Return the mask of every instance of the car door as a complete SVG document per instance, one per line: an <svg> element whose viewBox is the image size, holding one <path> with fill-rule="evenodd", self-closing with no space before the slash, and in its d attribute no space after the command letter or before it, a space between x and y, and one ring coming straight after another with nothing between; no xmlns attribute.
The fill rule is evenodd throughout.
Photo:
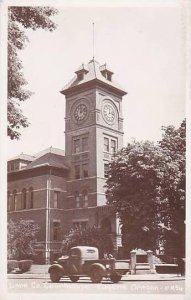
<svg viewBox="0 0 191 300"><path fill-rule="evenodd" d="M81 270L81 260L80 253L79 249L71 249L70 255L69 262L70 273L73 274L79 274Z"/></svg>

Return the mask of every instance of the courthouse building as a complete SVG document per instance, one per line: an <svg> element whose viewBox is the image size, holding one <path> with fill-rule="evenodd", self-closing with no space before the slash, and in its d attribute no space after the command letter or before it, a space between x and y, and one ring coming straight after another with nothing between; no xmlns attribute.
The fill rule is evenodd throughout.
<svg viewBox="0 0 191 300"><path fill-rule="evenodd" d="M8 160L8 219L17 220L21 219L32 220L40 225L40 229L35 246L39 260L48 262L60 253L61 246L64 235L74 227L83 227L96 225L112 235L116 248L120 246L121 238L118 219L111 206L106 205L106 199L104 191L104 186L108 173L108 165L113 154L123 146L123 131L122 98L126 93L118 84L113 81L113 72L105 65L101 65L93 59L87 65L83 64L76 70L74 78L65 86L61 92L66 97L65 126L65 151L57 149L51 147L33 156L23 154Z"/></svg>

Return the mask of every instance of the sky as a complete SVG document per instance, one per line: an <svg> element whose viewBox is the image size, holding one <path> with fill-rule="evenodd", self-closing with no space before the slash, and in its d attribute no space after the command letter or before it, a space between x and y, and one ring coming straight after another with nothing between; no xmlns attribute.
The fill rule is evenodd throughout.
<svg viewBox="0 0 191 300"><path fill-rule="evenodd" d="M87 63L93 57L92 34L92 23L95 22L95 47L94 51L95 59L101 64L106 63L114 73L114 78L128 93L123 99L124 135L124 146L133 139L157 141L161 139L161 127L171 125L178 127L185 116L185 62L184 25L181 8L177 6L165 7L138 6L114 7L109 6L105 7L59 7L59 14L52 18L58 25L56 30L52 32L41 30L25 30L30 42L19 54L24 66L24 75L28 82L27 88L34 92L30 99L20 104L23 112L30 122L30 127L21 130L21 137L19 141L7 140L7 156L10 158L21 153L33 154L51 146L64 149L64 137L65 97L60 92L67 82L71 80L78 67L83 63Z"/></svg>

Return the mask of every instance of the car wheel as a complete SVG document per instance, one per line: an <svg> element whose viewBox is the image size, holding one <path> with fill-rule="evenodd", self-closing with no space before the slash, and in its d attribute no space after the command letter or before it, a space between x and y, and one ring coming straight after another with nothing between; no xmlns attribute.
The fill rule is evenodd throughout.
<svg viewBox="0 0 191 300"><path fill-rule="evenodd" d="M79 277L77 276L70 276L70 278L69 276L70 280L74 283L78 281L79 279Z"/></svg>
<svg viewBox="0 0 191 300"><path fill-rule="evenodd" d="M60 273L58 270L54 269L53 268L50 272L50 277L51 281L55 283L59 282L60 278L61 278Z"/></svg>
<svg viewBox="0 0 191 300"><path fill-rule="evenodd" d="M91 270L90 277L92 282L95 283L100 283L102 280L103 276L101 270L97 268L95 268Z"/></svg>
<svg viewBox="0 0 191 300"><path fill-rule="evenodd" d="M122 276L117 274L114 274L110 276L110 278L113 283L117 283L121 280Z"/></svg>

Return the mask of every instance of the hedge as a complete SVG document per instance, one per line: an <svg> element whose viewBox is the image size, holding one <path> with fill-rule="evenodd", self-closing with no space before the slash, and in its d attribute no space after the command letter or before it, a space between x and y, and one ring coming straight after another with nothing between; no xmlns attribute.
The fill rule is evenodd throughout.
<svg viewBox="0 0 191 300"><path fill-rule="evenodd" d="M21 271L22 272L26 272L30 270L31 266L33 261L31 260L22 260L18 261L18 266Z"/></svg>
<svg viewBox="0 0 191 300"><path fill-rule="evenodd" d="M17 268L18 268L18 261L16 260L8 260L7 263L7 271L8 273L12 271Z"/></svg>

